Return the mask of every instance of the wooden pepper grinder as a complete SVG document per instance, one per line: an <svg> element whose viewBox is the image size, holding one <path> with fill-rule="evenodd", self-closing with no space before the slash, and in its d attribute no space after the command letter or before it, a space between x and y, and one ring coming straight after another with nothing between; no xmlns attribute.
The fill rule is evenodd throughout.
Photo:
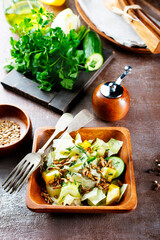
<svg viewBox="0 0 160 240"><path fill-rule="evenodd" d="M125 66L125 70L123 74L114 82L107 82L100 85L96 88L94 92L92 97L92 101L93 109L97 116L103 120L108 121L116 121L122 119L127 113L129 109L130 103L130 98L129 94L127 90L121 83L124 78L127 74L131 72L132 68L129 66Z"/></svg>

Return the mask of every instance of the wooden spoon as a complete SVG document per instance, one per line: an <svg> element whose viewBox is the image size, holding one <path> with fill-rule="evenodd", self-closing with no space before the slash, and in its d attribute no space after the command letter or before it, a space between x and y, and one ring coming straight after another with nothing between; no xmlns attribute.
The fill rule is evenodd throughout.
<svg viewBox="0 0 160 240"><path fill-rule="evenodd" d="M137 33L145 43L152 53L156 54L160 53L160 33L158 25L152 21L149 17L140 10L139 11L143 16L142 18L142 16L138 14L138 9L136 10L131 9L127 12L134 18L136 17L139 21L134 21L136 20L131 21L130 24L132 27ZM119 0L120 5L122 10L124 10L125 7L133 4L130 4L130 0Z"/></svg>
<svg viewBox="0 0 160 240"><path fill-rule="evenodd" d="M128 12L133 19L130 23L130 24L132 27L141 38L147 46L152 53L156 54L160 53L160 34L158 25L153 22L148 16L141 11L141 13L143 16L143 18L137 14L138 10L129 9ZM120 8L118 9L124 10L125 7L131 5L129 1L125 0L103 0L105 6L111 10L112 10L113 7Z"/></svg>
<svg viewBox="0 0 160 240"><path fill-rule="evenodd" d="M135 3L133 4L137 4L141 6L144 11L145 12L151 16L155 19L159 21L160 19L160 9L157 7L153 5L149 2L146 0L137 0L135 1L136 0L132 1Z"/></svg>
<svg viewBox="0 0 160 240"><path fill-rule="evenodd" d="M144 11L141 9L132 9L134 15L139 19L145 24L149 27L147 28L152 28L152 29L160 38L160 28L150 17L146 15ZM123 1L129 4L127 5L134 5L135 3L135 2L131 0L126 0L128 1Z"/></svg>

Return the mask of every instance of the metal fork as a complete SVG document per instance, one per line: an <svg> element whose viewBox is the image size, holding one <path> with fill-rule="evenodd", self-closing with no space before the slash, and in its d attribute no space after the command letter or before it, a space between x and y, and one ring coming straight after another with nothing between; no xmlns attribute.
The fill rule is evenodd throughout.
<svg viewBox="0 0 160 240"><path fill-rule="evenodd" d="M71 132L76 131L87 124L89 122L93 119L93 116L88 110L84 109L81 111L73 118L71 114L65 113L69 115L65 115L64 113L57 123L55 128L56 128L55 132L53 134L50 138L40 150L39 149L37 153L30 153L25 156L21 161L13 170L5 181L2 185L7 192L11 190L10 194L17 190L19 192L22 187L31 174L42 164L42 156L47 154L51 148L51 146L47 148L47 147L52 141L58 133L66 129L67 125L68 127L66 131L66 132L70 133ZM66 126L63 121L63 116L67 116L67 121ZM63 130L59 130L57 129L62 129L63 126Z"/></svg>
<svg viewBox="0 0 160 240"><path fill-rule="evenodd" d="M2 185L7 192L10 190L12 191L9 193L12 193L17 190L20 191L25 182L34 171L41 165L42 157L43 154L45 150L52 141L56 136L59 133L65 130L73 118L72 114L66 113L64 113L60 118L57 123L55 127L55 130L51 137L49 139L40 150L36 153L30 153L26 155L12 171Z"/></svg>

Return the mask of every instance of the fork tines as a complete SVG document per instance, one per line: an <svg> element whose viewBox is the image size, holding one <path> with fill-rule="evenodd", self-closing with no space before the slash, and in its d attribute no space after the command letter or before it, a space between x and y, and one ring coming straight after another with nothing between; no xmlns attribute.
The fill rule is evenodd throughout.
<svg viewBox="0 0 160 240"><path fill-rule="evenodd" d="M12 171L2 185L7 192L11 191L10 192L10 194L17 190L19 192L22 187L30 174L33 172L34 166L34 164L26 160L27 158L27 154Z"/></svg>

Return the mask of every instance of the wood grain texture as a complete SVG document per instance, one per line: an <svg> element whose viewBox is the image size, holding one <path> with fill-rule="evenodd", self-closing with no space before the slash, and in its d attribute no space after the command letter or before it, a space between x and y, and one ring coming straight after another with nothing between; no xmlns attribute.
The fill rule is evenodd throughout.
<svg viewBox="0 0 160 240"><path fill-rule="evenodd" d="M142 9L147 13L149 12L150 16L151 16L157 20L159 20L160 16L160 9L154 5L152 4L153 3L146 0L134 0L134 3L141 5Z"/></svg>
<svg viewBox="0 0 160 240"><path fill-rule="evenodd" d="M141 5L141 9L136 9L138 10L133 11L136 16L153 32L154 32L157 37L160 37L160 26L149 17L145 12L142 6ZM154 10L154 15L159 14L160 17L160 11L155 7L153 6L155 5L150 4L146 1L143 1L143 4L145 7L149 5L149 6L152 10L153 12ZM135 1L133 0L128 0L127 3L127 4L134 5L135 3Z"/></svg>
<svg viewBox="0 0 160 240"><path fill-rule="evenodd" d="M7 120L15 122L15 123L19 124L20 128L20 138L15 142L11 144L2 146L1 144L0 149L0 155L1 157L5 155L13 154L13 151L17 149L17 148L21 148L24 143L25 145L26 140L30 138L31 136L32 127L31 126L31 121L27 113L25 112L20 108L14 105L8 104L0 104L0 120Z"/></svg>
<svg viewBox="0 0 160 240"><path fill-rule="evenodd" d="M92 97L92 103L93 109L97 116L103 120L106 121L117 121L123 118L127 113L129 109L130 103L130 97L128 92L126 88L123 85L123 93L121 97L113 99L108 98L103 96L100 90L101 86L105 83L103 83L99 85L95 90Z"/></svg>
<svg viewBox="0 0 160 240"><path fill-rule="evenodd" d="M119 43L112 38L108 36L97 28L90 20L83 10L80 6L77 0L75 0L76 5L78 13L79 13L82 18L86 23L87 24L95 31L100 35L105 38L119 47L121 47L123 49L135 52L142 53L150 53L150 50L148 48L132 47L127 47Z"/></svg>
<svg viewBox="0 0 160 240"><path fill-rule="evenodd" d="M2 189L1 184L18 162L31 150L32 142L30 142L17 151L19 152L9 157L5 156L0 158L0 205L1 209L0 214L0 239L4 240L8 240L12 239L17 240L52 240L50 239L59 240L99 240L103 239L126 240L159 240L160 232L160 220L159 207L160 191L156 192L151 189L153 179L159 181L159 176L146 173L147 169L154 167L154 160L160 157L160 59L160 55L144 54L133 53L124 50L102 38L103 46L115 51L115 58L90 86L79 100L76 106L70 110L71 114L75 114L85 107L92 112L92 96L94 91L97 86L106 81L115 81L119 76L122 70L126 64L131 65L133 69L132 74L127 77L123 84L127 89L131 98L129 113L122 119L116 122L104 122L95 116L95 120L89 123L87 127L123 126L129 129L131 136L131 142L138 202L137 208L132 212L128 214L85 214L35 213L27 209L25 202L26 190L26 183L22 190L17 194L12 195L8 194ZM0 84L0 103L9 103L21 106L27 112L31 119L34 133L37 128L42 127L54 127L60 115L32 101L5 89ZM0 24L1 28L0 41L1 56L0 60L1 70L1 79L6 76L6 72L2 68L10 54L9 38L11 34L9 30L9 26L5 20L2 10L2 1L0 1ZM73 0L66 0L66 7L72 7L73 11L77 13L75 4ZM153 3L160 8L160 2L156 0L149 0Z"/></svg>
<svg viewBox="0 0 160 240"><path fill-rule="evenodd" d="M141 10L135 10L132 9L128 10L128 12L132 17L133 19L137 18L135 19L137 20L133 20L129 23L131 26L144 42L151 52L155 54L159 54L160 52L160 30L159 26L155 23L140 9ZM129 0L130 1L124 0L119 0L118 3L117 7L123 10L126 6L134 4L134 2Z"/></svg>
<svg viewBox="0 0 160 240"><path fill-rule="evenodd" d="M33 173L29 179L27 188L26 203L27 207L32 210L36 212L44 212L49 213L47 212L55 213L57 212L62 213L125 213L133 211L137 205L137 197L135 183L133 166L130 136L128 129L121 127L109 127L111 128L103 127L100 128L96 127L94 128L82 128L76 132L72 132L71 136L75 139L76 134L78 133L82 136L82 141L87 140L99 138L106 142L113 138L118 140L123 141L123 145L120 151L118 156L125 162L126 168L124 180L124 183L128 184L127 189L121 201L115 205L107 206L73 206L54 206L50 204L47 204L41 195L41 176L38 169ZM37 152L54 132L54 128L49 128L45 127L43 128L38 128L35 133L33 144L33 152Z"/></svg>
<svg viewBox="0 0 160 240"><path fill-rule="evenodd" d="M21 73L16 71L15 69L8 73L6 77L1 81L1 84L6 88L14 92L32 100L51 109L59 112L60 113L66 112L69 108L72 105L76 103L77 98L79 98L83 91L85 91L110 62L113 58L114 57L114 53L110 50L106 49L103 49L103 54L104 62L100 69L96 71L87 72L83 70L79 73L79 77L74 85L72 90L62 89L64 88L56 89L52 90L51 92L47 92L43 91L38 88L39 84L35 82L25 76Z"/></svg>

